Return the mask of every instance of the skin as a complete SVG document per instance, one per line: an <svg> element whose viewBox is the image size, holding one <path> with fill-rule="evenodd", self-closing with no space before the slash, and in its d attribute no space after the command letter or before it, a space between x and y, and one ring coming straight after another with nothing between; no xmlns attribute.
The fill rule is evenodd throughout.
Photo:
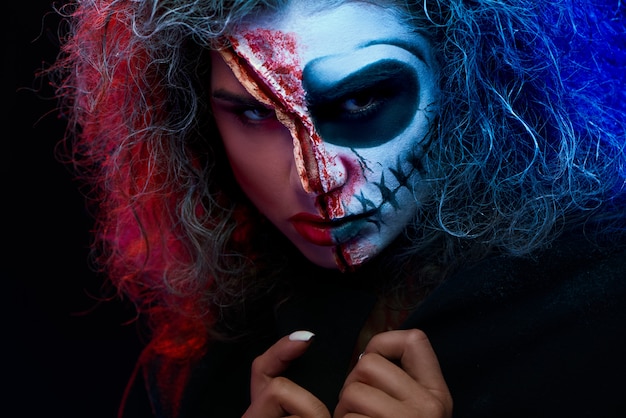
<svg viewBox="0 0 626 418"><path fill-rule="evenodd" d="M232 41L236 50L213 55L212 106L236 180L258 209L313 263L329 268L351 269L374 257L394 240L414 217L421 197L426 192L421 159L430 139L428 135L434 112L437 94L435 84L436 64L430 46L424 37L401 22L386 8L351 2L332 8L309 11L305 2L293 1L283 14L263 16L247 24ZM381 16L386 23L380 26Z"/></svg>
<svg viewBox="0 0 626 418"><path fill-rule="evenodd" d="M423 190L420 158L427 141L436 96L434 59L426 39L397 21L386 9L360 3L347 3L313 12L298 0L277 16L260 17L241 30L242 37L232 40L248 63L242 64L233 51L212 54L211 105L235 178L256 207L312 262L326 268L350 268L369 260L394 240L416 213ZM425 334L418 330L381 332L372 339L344 383L336 410L331 412L311 393L281 375L313 342L292 340L285 336L254 361L251 373L251 403L243 418L269 418L296 416L304 418L357 417L410 417L445 418L451 416L452 400L434 352ZM289 70L281 74L298 75L295 85L274 78L280 71L270 71L264 76L258 71L275 55L283 54L279 63L289 63ZM270 48L256 57L245 52L246 37Z"/></svg>
<svg viewBox="0 0 626 418"><path fill-rule="evenodd" d="M337 407L332 415L315 396L281 375L293 360L303 354L313 341L290 341L287 335L254 361L251 382L251 405L242 418L269 418L295 416L304 418L375 417L389 417L398 418L407 417L448 418L452 416L452 399L443 377L435 354L425 334L417 329L386 332L376 335L367 346L363 354L345 381Z"/></svg>
<svg viewBox="0 0 626 418"><path fill-rule="evenodd" d="M292 138L287 128L273 116L273 111L260 104L239 82L219 54L213 53L211 82L212 88L212 109L235 177L244 191L259 210L312 262L321 266L332 268L336 266L331 246L313 245L298 233L288 219L300 212L316 214L315 196L306 192L302 187L293 156Z"/></svg>

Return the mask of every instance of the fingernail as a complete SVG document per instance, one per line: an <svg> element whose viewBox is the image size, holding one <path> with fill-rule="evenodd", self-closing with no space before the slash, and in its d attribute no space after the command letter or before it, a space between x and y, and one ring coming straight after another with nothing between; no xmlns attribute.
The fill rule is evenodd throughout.
<svg viewBox="0 0 626 418"><path fill-rule="evenodd" d="M292 341L298 341L307 342L311 340L311 338L315 335L311 332L307 331L295 331L289 335L289 340Z"/></svg>

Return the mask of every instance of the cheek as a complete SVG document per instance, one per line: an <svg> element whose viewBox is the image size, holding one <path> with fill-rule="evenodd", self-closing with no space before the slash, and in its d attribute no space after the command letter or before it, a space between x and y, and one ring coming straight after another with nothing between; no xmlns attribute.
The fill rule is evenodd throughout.
<svg viewBox="0 0 626 418"><path fill-rule="evenodd" d="M220 119L218 114L218 126L229 162L235 178L242 189L256 205L268 205L280 198L280 191L286 189L289 176L291 162L293 158L291 140L287 133L287 138L282 130L264 132L260 129L246 128L240 122L230 121L226 117Z"/></svg>
<svg viewBox="0 0 626 418"><path fill-rule="evenodd" d="M287 186L286 181L288 178L288 166L284 163L284 159L277 158L275 153L263 151L250 154L249 149L231 146L227 146L227 153L235 178L242 189L256 205L265 207L274 203L280 198L282 190L285 190Z"/></svg>

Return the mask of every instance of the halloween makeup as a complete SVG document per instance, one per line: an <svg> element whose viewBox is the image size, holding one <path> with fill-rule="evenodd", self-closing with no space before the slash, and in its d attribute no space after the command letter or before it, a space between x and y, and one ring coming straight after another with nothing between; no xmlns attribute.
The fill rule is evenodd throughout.
<svg viewBox="0 0 626 418"><path fill-rule="evenodd" d="M425 37L403 22L389 9L367 3L347 2L335 7L311 9L304 0L293 1L280 13L255 17L230 38L232 47L215 57L212 85L213 108L236 179L256 206L312 261L322 266L349 269L375 256L398 236L414 217L424 190L421 159L430 140L429 133L436 106L435 63L431 48ZM230 123L236 118L243 122L239 127Z"/></svg>

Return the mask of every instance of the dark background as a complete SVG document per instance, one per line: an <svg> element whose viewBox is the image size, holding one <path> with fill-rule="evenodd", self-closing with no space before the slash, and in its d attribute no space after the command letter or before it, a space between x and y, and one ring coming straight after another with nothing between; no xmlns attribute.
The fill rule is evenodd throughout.
<svg viewBox="0 0 626 418"><path fill-rule="evenodd" d="M57 104L46 81L37 79L35 74L53 61L58 51L57 34L59 19L52 11L51 0L21 0L2 3L8 13L3 15L3 101L0 158L2 240L0 270L3 291L0 295L3 323L1 358L6 365L0 373L3 383L2 396L7 398L0 404L0 416L10 418L17 417L114 418L126 383L131 373L140 347L134 324L128 324L134 314L122 301L98 302L103 280L89 268L87 253L91 221L83 200L68 168L54 158L53 148L63 135L64 123L54 110Z"/></svg>

